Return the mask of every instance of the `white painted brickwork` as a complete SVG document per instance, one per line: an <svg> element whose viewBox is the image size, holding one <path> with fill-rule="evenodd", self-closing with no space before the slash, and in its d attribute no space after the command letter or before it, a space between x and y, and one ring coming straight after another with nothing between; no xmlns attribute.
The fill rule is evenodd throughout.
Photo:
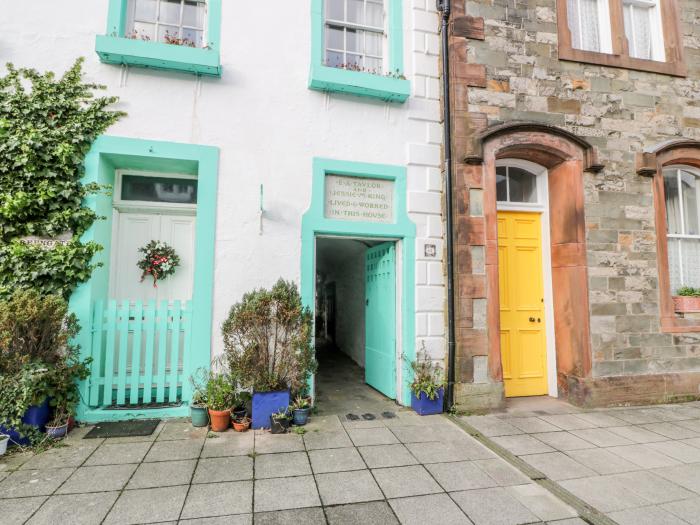
<svg viewBox="0 0 700 525"><path fill-rule="evenodd" d="M404 68L414 93L405 104L390 104L375 100L312 91L307 88L310 60L310 0L272 1L261 14L258 2L223 0L221 57L224 74L221 79L201 78L190 75L100 64L95 53L95 35L105 33L108 0L35 0L4 3L0 24L0 61L62 73L79 56L84 56L87 80L107 85L107 92L120 97L119 107L129 114L107 132L112 135L212 145L220 148L214 304L212 335L214 353L221 352L220 326L232 303L253 287L269 286L280 276L300 281L301 217L310 204L313 156L407 166L409 214L417 226L416 348L424 340L433 358L444 359L444 279L440 270L443 255L440 156L442 138L438 73L438 18L432 0L404 0ZM266 215L263 235L259 234L258 208L260 183L264 185ZM436 244L436 258L425 258L424 245Z"/></svg>

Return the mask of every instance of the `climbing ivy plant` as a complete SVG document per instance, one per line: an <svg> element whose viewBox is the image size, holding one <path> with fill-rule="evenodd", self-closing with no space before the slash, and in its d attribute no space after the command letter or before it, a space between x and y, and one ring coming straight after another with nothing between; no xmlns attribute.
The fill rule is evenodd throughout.
<svg viewBox="0 0 700 525"><path fill-rule="evenodd" d="M0 77L0 300L19 288L34 288L45 294L60 294L67 298L76 285L87 280L95 266L91 259L102 247L93 242L81 243L80 237L98 217L83 203L86 196L106 189L95 184L81 184L84 168L84 159L94 140L125 113L107 109L118 101L116 97L95 95L106 86L83 82L82 59L78 60L60 79L51 72L41 73L33 69L19 68L7 63L7 73ZM67 233L71 236L68 244L45 248L25 243L22 238L28 236L56 237Z"/></svg>

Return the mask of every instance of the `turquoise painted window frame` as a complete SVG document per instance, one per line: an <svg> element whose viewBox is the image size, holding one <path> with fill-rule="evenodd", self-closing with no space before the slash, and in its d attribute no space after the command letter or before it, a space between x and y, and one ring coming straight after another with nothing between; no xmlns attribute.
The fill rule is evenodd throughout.
<svg viewBox="0 0 700 525"><path fill-rule="evenodd" d="M301 292L303 304L314 311L315 307L315 240L319 236L353 237L401 240L401 353L406 359L397 358L397 367L401 366L403 383L401 390L401 403L406 406L410 405L410 391L409 384L412 379L410 361L415 359L415 247L416 227L407 214L407 172L405 167L400 166L346 161L323 158L313 158L313 164L311 205L302 218L301 277ZM325 179L327 174L390 180L394 182L395 219L393 223L378 223L362 221L349 221L326 218L324 214L325 196Z"/></svg>
<svg viewBox="0 0 700 525"><path fill-rule="evenodd" d="M96 52L103 63L125 65L186 72L201 75L220 77L222 73L220 58L221 17L222 0L207 0L207 24L206 29L208 48L196 48L125 38L127 15L127 0L109 0L106 35L96 35Z"/></svg>
<svg viewBox="0 0 700 525"><path fill-rule="evenodd" d="M110 136L101 136L95 142L86 157L83 183L113 184L117 169L173 172L197 175L198 185L198 199L196 215L194 280L193 287L192 351L183 365L185 372L203 368L209 370L211 361L211 338L218 167L219 151L218 147ZM81 328L76 341L80 345L82 358L90 356L92 341L90 330L94 305L97 300L108 300L109 290L113 195L103 193L88 197L86 204L105 220L97 220L82 237L82 242L95 241L105 248L94 257L103 265L94 271L89 281L82 283L70 297L70 310L77 315ZM76 415L78 420L88 422L153 417L182 417L188 415L191 385L186 379L182 381L182 407L147 410L107 410L88 406L81 402ZM88 399L88 380L80 384L81 399Z"/></svg>
<svg viewBox="0 0 700 525"><path fill-rule="evenodd" d="M324 32L325 23L324 10L324 0L312 0L311 19L311 63L309 83L309 88L317 91L345 93L359 96L377 98L382 100L403 103L410 96L410 81L404 78L396 78L373 74L330 67L323 64L323 59L325 47ZM388 4L388 58L389 70L400 75L404 75L403 52L403 0L385 0Z"/></svg>

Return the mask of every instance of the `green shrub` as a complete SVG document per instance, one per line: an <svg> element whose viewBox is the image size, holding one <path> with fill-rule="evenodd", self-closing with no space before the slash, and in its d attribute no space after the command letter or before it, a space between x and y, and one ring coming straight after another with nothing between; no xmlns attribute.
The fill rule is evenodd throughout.
<svg viewBox="0 0 700 525"><path fill-rule="evenodd" d="M436 399L439 395L439 390L445 386L445 381L443 377L443 370L430 359L425 349L424 341L416 361L411 361L410 365L413 372L413 380L409 385L411 390L416 397L420 398L422 392L431 400Z"/></svg>
<svg viewBox="0 0 700 525"><path fill-rule="evenodd" d="M234 385L230 377L223 374L216 375L212 374L207 382L206 393L207 405L209 409L217 411L229 410L233 408L236 400Z"/></svg>
<svg viewBox="0 0 700 525"><path fill-rule="evenodd" d="M677 294L677 296L700 297L700 288L686 287L682 287L677 290L676 296Z"/></svg>
<svg viewBox="0 0 700 525"><path fill-rule="evenodd" d="M245 294L240 302L233 306L222 327L225 351L229 369L237 382L244 388L256 391L270 391L290 388L294 393L303 391L311 374L317 369L312 346L312 317L310 311L302 305L300 294L294 283L280 279L270 290L258 289Z"/></svg>

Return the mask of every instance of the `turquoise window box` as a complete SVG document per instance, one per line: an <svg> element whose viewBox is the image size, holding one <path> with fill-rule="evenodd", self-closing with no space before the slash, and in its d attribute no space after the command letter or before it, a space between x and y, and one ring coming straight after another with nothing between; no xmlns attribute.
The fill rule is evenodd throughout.
<svg viewBox="0 0 700 525"><path fill-rule="evenodd" d="M410 82L406 79L382 76L369 73L348 70L320 65L314 65L311 69L309 88L320 91L346 93L360 96L377 98L382 100L394 102L404 102L410 94Z"/></svg>
<svg viewBox="0 0 700 525"><path fill-rule="evenodd" d="M122 64L159 69L174 70L210 76L220 77L222 70L218 52L207 48L194 48L183 46L111 36L99 35L96 38L96 51L102 62L112 64Z"/></svg>

